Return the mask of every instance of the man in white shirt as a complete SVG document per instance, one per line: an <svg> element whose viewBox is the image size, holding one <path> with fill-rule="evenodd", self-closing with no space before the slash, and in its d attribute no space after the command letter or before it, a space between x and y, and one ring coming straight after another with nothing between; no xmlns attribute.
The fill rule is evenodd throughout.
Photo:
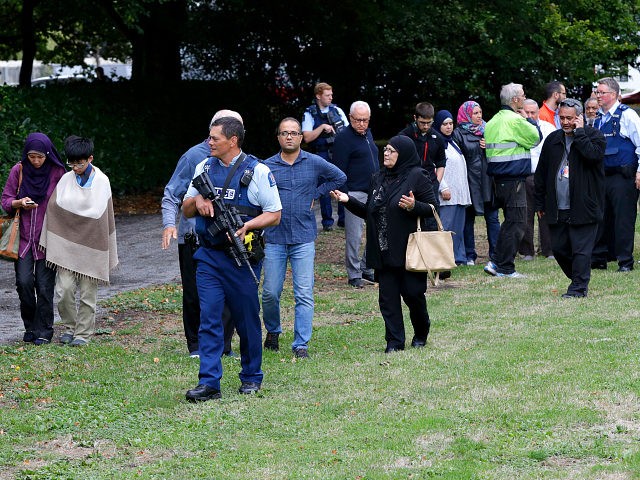
<svg viewBox="0 0 640 480"><path fill-rule="evenodd" d="M605 186L605 208L604 219L599 227L597 240L592 255L592 268L606 269L609 260L618 262L618 272L628 272L633 270L634 261L633 254L638 195L640 184L639 160L640 156L640 118L634 110L618 101L620 90L618 82L609 76L597 81L596 95L600 109L593 125L605 135L607 143L604 160Z"/></svg>

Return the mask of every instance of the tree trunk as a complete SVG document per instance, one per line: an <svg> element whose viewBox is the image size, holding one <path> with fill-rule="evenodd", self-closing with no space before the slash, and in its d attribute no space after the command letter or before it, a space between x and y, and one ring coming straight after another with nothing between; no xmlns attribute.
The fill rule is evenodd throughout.
<svg viewBox="0 0 640 480"><path fill-rule="evenodd" d="M34 17L35 6L38 4L38 0L23 0L22 4L21 21L22 53L22 62L19 77L19 85L27 88L31 86L31 79L36 52L36 40L35 35L36 31Z"/></svg>
<svg viewBox="0 0 640 480"><path fill-rule="evenodd" d="M152 5L148 11L149 15L142 20L141 25L142 35L138 35L132 42L133 49L132 68L132 80L146 82L175 82L181 80L181 67L180 50L183 30L187 17L187 0L177 0L170 2Z"/></svg>

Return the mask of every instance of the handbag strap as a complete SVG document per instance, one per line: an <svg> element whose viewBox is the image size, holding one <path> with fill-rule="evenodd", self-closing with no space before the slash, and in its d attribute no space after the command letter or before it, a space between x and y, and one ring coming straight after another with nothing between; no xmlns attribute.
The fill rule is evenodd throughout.
<svg viewBox="0 0 640 480"><path fill-rule="evenodd" d="M21 185L23 178L23 174L22 163L20 163L19 183L16 192L16 196L18 196L20 192ZM14 218L19 220L20 216L21 208L17 208L15 213Z"/></svg>
<svg viewBox="0 0 640 480"><path fill-rule="evenodd" d="M435 220L437 224L439 232L440 231L444 231L444 228L440 218L433 204L428 204L431 208L433 213L433 217ZM417 217L417 232L421 232L421 217Z"/></svg>

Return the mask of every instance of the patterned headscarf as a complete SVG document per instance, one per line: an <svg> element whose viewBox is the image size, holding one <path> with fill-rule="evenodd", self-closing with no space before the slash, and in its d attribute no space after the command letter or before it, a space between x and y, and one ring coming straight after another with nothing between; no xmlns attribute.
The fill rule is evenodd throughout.
<svg viewBox="0 0 640 480"><path fill-rule="evenodd" d="M477 136L484 136L484 131L486 123L483 119L482 122L479 126L471 122L473 110L476 106L481 107L478 103L474 101L465 101L460 107L457 114L457 122L460 127L468 131Z"/></svg>

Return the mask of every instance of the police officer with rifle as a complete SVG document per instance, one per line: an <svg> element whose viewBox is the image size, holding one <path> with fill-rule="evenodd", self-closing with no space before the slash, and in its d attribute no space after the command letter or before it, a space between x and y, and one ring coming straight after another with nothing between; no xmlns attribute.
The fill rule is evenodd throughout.
<svg viewBox="0 0 640 480"><path fill-rule="evenodd" d="M182 208L186 217L196 217L196 229L201 245L193 257L197 262L196 280L201 308L201 323L199 332L200 366L198 386L186 392L186 400L195 402L221 398L220 383L222 376L223 331L222 312L225 302L230 308L240 340L241 367L239 393L252 394L260 389L263 378L262 365L262 339L257 282L261 271L261 259L249 253L261 248L259 234L264 227L279 224L282 208L275 180L269 169L254 156L243 153L241 149L245 133L242 123L233 118L223 117L212 123L209 138L211 156L197 166L192 184L185 196ZM250 234L254 240L246 247L245 241Z"/></svg>

